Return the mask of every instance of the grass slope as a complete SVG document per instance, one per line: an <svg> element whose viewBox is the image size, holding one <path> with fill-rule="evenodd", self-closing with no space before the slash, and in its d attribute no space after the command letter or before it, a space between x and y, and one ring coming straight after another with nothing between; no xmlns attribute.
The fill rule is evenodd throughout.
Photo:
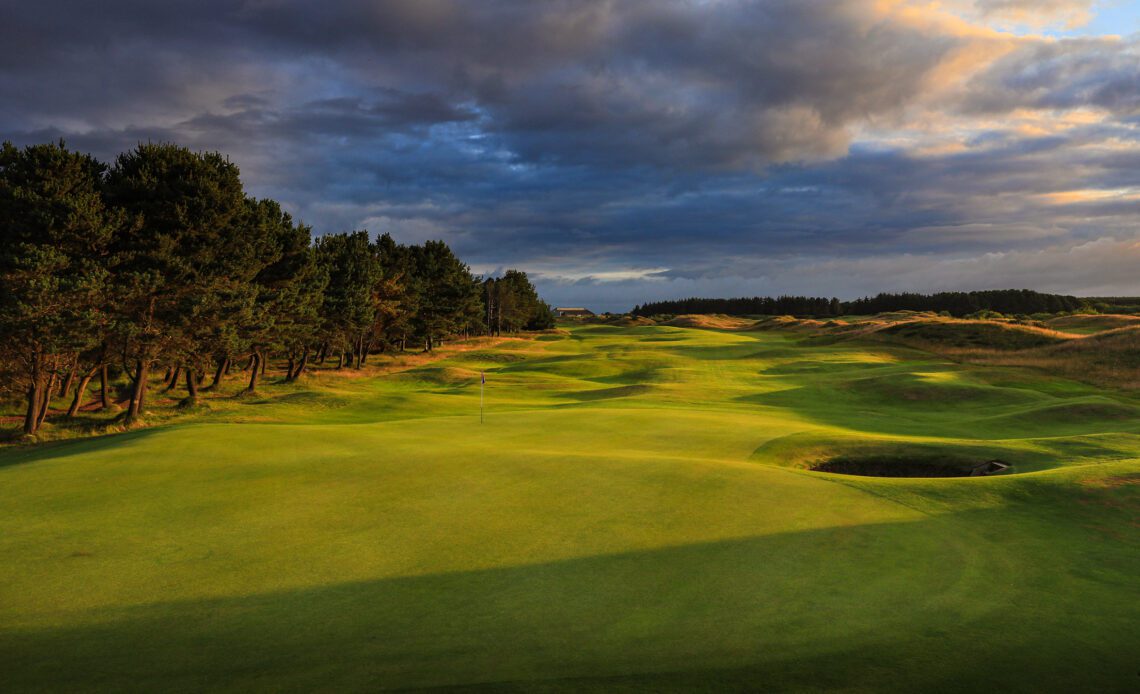
<svg viewBox="0 0 1140 694"><path fill-rule="evenodd" d="M679 327L583 325L533 341L507 341L371 380L317 375L308 384L266 392L257 408L231 400L164 426L129 433L0 450L0 691L333 691L431 687L531 691L793 690L798 691L1134 691L1140 647L1140 404L1131 397L1017 368L965 366L898 345L849 342L821 344L794 333L696 330ZM855 452L908 454L1002 457L1020 474L958 479L860 478L807 471L812 461ZM478 377L488 371L486 424L478 424Z"/></svg>
<svg viewBox="0 0 1140 694"><path fill-rule="evenodd" d="M1050 319L1045 323L1051 328L1067 332L1081 334L1091 334L1126 327L1135 327L1140 326L1140 316L1112 314L1079 315L1062 316Z"/></svg>

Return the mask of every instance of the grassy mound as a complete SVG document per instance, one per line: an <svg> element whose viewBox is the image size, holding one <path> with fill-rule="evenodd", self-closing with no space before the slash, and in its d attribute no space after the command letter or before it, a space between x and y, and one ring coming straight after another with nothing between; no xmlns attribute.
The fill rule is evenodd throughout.
<svg viewBox="0 0 1140 694"><path fill-rule="evenodd" d="M1020 350L1056 344L1069 340L1071 336L1055 331L1017 324L987 321L943 320L917 320L886 325L878 330L879 335L890 336L912 344L925 345L963 349L979 349L1006 351Z"/></svg>
<svg viewBox="0 0 1140 694"><path fill-rule="evenodd" d="M1049 427L1054 433L1062 435L1085 431L1092 427L1104 432L1122 430L1132 430L1140 419L1140 407L1107 401L1094 401L1092 402L1068 403L1035 408L1025 411L988 418L986 424L990 427L998 427L1012 430L1023 429L1029 426L1036 427Z"/></svg>
<svg viewBox="0 0 1140 694"><path fill-rule="evenodd" d="M460 353L450 359L454 362L472 362L488 364L501 364L525 361L529 356L525 353L513 352L501 350L473 350ZM543 335L535 338L541 340L550 336ZM552 342L562 338L556 337Z"/></svg>
<svg viewBox="0 0 1140 694"><path fill-rule="evenodd" d="M653 390L652 386L639 384L621 386L572 392L564 394L566 398L583 402L632 397L647 394Z"/></svg>
<svg viewBox="0 0 1140 694"><path fill-rule="evenodd" d="M1140 368L1140 325L1098 333L1080 340L1071 341L1040 352L1081 363L1091 363L1102 368L1117 368L1123 371Z"/></svg>
<svg viewBox="0 0 1140 694"><path fill-rule="evenodd" d="M1114 329L1013 354L993 354L977 353L971 360L983 364L1013 366L1025 366L1118 390L1140 390L1140 326Z"/></svg>
<svg viewBox="0 0 1140 694"><path fill-rule="evenodd" d="M619 315L604 317L597 317L589 319L586 322L625 328L634 327L640 327L656 325L656 321L646 317L639 316Z"/></svg>
<svg viewBox="0 0 1140 694"><path fill-rule="evenodd" d="M1120 328L1140 326L1140 316L1111 314L1103 314L1101 315L1080 315L1062 316L1050 319L1045 324L1050 328L1061 331L1080 334L1091 334Z"/></svg>
<svg viewBox="0 0 1140 694"><path fill-rule="evenodd" d="M661 325L686 328L721 330L743 330L751 328L756 322L750 319L724 315L700 315L694 314L677 316L667 321L662 322Z"/></svg>
<svg viewBox="0 0 1140 694"><path fill-rule="evenodd" d="M863 401L905 406L909 404L926 408L971 406L976 407L1006 405L1038 401L1039 395L1019 389L1001 388L963 381L958 374L951 372L918 373L908 372L852 379L843 388Z"/></svg>
<svg viewBox="0 0 1140 694"><path fill-rule="evenodd" d="M775 316L760 319L753 324L749 329L760 330L783 330L807 332L808 331L814 331L824 327L827 323L813 319L802 319L791 316Z"/></svg>
<svg viewBox="0 0 1140 694"><path fill-rule="evenodd" d="M444 366L429 366L403 372L395 375L395 379L441 386L452 387L474 383L480 379L480 372L473 369L446 365Z"/></svg>

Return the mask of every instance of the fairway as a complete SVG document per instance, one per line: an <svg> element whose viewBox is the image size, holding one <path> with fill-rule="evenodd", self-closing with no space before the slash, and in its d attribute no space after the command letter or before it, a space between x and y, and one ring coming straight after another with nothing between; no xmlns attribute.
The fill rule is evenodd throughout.
<svg viewBox="0 0 1140 694"><path fill-rule="evenodd" d="M659 326L572 325L559 331L461 350L408 370L359 379L316 373L306 382L267 389L256 407L235 399L169 424L111 436L0 449L0 691L341 691L443 687L528 691L1136 691L1140 680L1140 399L1023 368L967 366L898 345L851 342L825 344L785 330L738 332ZM863 477L812 472L812 464L839 455L1007 461L1013 471L990 477L931 479ZM480 371L487 372L485 424L479 420Z"/></svg>

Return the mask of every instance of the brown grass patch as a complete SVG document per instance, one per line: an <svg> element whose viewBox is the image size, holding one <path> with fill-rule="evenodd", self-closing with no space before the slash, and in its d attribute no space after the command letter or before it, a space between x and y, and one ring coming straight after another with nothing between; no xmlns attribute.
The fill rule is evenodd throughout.
<svg viewBox="0 0 1140 694"><path fill-rule="evenodd" d="M1097 489L1116 489L1136 485L1140 485L1140 474L1129 474L1125 475L1086 479L1081 481L1081 485L1085 487Z"/></svg>
<svg viewBox="0 0 1140 694"><path fill-rule="evenodd" d="M970 350L954 356L970 363L1004 366L1031 367L1068 378L1102 386L1130 390L1140 389L1140 326L1112 330L1070 340L1056 345L1007 354L1000 354L987 350Z"/></svg>
<svg viewBox="0 0 1140 694"><path fill-rule="evenodd" d="M705 315L701 314L688 314L678 316L661 324L667 326L689 328L721 330L745 330L755 325L755 321L746 318L716 314Z"/></svg>
<svg viewBox="0 0 1140 694"><path fill-rule="evenodd" d="M610 320L609 319L608 324L620 327L639 327L656 325L657 324L654 320L644 317L639 317L623 316L619 318Z"/></svg>
<svg viewBox="0 0 1140 694"><path fill-rule="evenodd" d="M756 324L756 329L782 329L814 332L817 340L829 342L865 339L906 346L941 355L960 362L982 365L1033 368L1066 378L1115 389L1140 390L1140 318L1131 316L1068 316L1059 322L1050 321L1048 325L1058 327L1073 326L1084 320L1102 319L1124 323L1126 326L1085 334L1081 334L1009 321L958 319L906 312L894 312L842 323L799 320L788 316L763 319Z"/></svg>

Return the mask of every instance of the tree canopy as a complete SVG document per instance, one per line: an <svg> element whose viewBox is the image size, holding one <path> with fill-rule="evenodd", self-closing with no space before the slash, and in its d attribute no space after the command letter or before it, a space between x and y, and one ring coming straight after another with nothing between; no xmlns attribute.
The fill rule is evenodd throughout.
<svg viewBox="0 0 1140 694"><path fill-rule="evenodd" d="M143 415L154 367L164 367L167 391L185 384L187 405L195 405L200 387L214 387L240 362L249 373L248 391L255 391L271 354L285 362L284 380L297 380L312 361L333 358L339 368L361 367L371 353L417 345L429 351L446 339L550 327L553 315L524 273L513 269L500 278L477 278L442 240L405 247L386 234L375 237L365 230L314 237L310 228L294 220L275 200L253 198L245 192L237 165L218 152L195 152L172 143L146 143L120 155L110 167L59 142L20 148L5 142L0 150L0 335L0 396L26 400L25 434L34 434L47 416L52 398L75 393L69 415L74 415L89 381L101 374L100 406L112 407L107 391L108 373L127 378L126 421Z"/></svg>
<svg viewBox="0 0 1140 694"><path fill-rule="evenodd" d="M632 314L640 316L693 313L718 313L730 315L788 315L820 317L871 314L902 310L944 312L960 317L983 311L993 311L1005 314L1058 313L1090 309L1098 300L1024 290L985 290L968 292L912 293L885 293L844 302L836 298L793 296L718 299L714 298L693 298L652 302L634 307ZM1133 301L1128 299L1117 299L1118 304Z"/></svg>

